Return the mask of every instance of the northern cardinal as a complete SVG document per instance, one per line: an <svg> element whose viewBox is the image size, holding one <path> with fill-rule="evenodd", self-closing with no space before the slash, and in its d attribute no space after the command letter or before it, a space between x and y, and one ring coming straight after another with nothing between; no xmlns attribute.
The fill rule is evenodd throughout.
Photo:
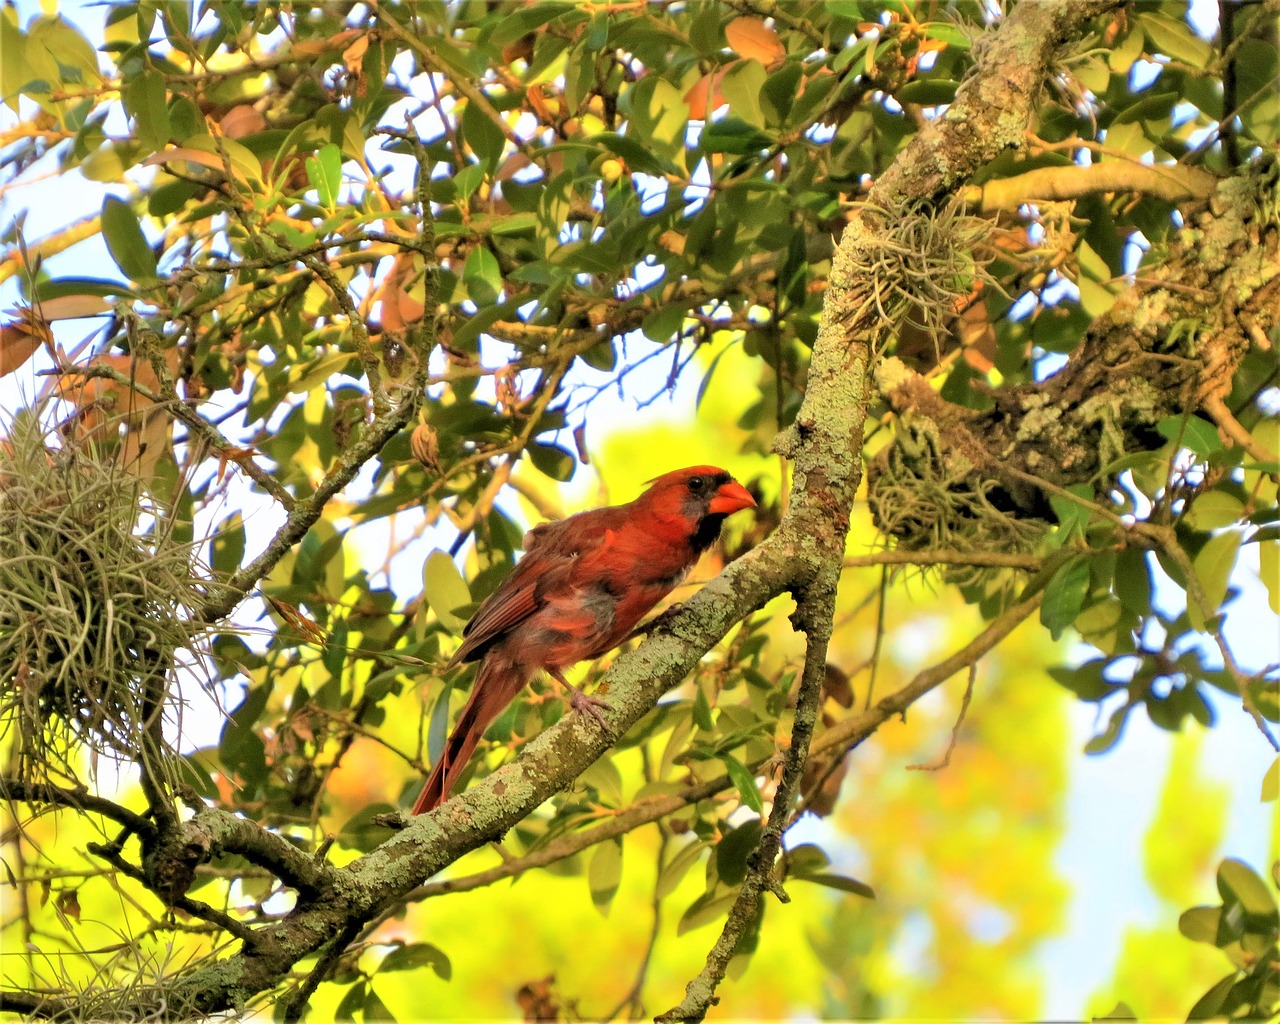
<svg viewBox="0 0 1280 1024"><path fill-rule="evenodd" d="M656 479L644 493L628 504L584 512L534 528L526 537L525 554L509 577L483 602L465 627L463 643L445 669L479 659L480 666L468 701L412 810L415 815L439 806L446 799L487 727L540 669L573 691L574 706L591 713L603 703L584 696L564 680L563 670L580 661L598 658L628 637L644 615L681 582L705 550L717 539L726 516L757 504L747 490L721 468L697 466L668 473Z"/></svg>

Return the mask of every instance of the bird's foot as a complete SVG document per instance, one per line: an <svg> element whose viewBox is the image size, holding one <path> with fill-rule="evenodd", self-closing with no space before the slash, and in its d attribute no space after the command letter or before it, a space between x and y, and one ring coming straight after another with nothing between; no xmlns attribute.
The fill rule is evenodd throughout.
<svg viewBox="0 0 1280 1024"><path fill-rule="evenodd" d="M548 667L547 671L549 676L568 691L570 705L574 710L594 718L606 735L612 737L613 733L604 718L599 709L608 708L608 703L598 698L588 695L567 680L559 669Z"/></svg>
<svg viewBox="0 0 1280 1024"><path fill-rule="evenodd" d="M587 694L580 689L570 685L570 704L573 709L594 718L605 732L609 733L610 729L600 710L609 708L608 702Z"/></svg>

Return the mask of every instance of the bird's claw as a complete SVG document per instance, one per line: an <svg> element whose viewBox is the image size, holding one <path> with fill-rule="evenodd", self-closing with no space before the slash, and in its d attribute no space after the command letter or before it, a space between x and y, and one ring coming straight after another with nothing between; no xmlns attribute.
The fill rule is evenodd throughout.
<svg viewBox="0 0 1280 1024"><path fill-rule="evenodd" d="M612 732L599 709L610 707L607 702L598 698L589 695L574 686L571 690L570 703L571 707L580 713L588 715L595 720L608 735Z"/></svg>

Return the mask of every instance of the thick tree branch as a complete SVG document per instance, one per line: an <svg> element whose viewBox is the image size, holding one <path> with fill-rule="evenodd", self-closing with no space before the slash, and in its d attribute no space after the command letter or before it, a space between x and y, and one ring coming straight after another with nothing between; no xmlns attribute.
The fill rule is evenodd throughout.
<svg viewBox="0 0 1280 1024"><path fill-rule="evenodd" d="M1109 161L1092 165L1037 168L1009 178L1000 179L964 189L959 196L966 206L976 207L984 212L1016 208L1023 204L1038 201L1072 199L1105 192L1122 192L1155 196L1169 202L1206 199L1218 182L1214 176L1197 168L1180 165L1153 165L1121 161Z"/></svg>

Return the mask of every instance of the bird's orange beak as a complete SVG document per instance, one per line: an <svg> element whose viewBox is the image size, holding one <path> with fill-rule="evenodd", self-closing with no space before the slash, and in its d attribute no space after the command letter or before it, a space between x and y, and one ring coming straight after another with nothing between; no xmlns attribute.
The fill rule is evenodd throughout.
<svg viewBox="0 0 1280 1024"><path fill-rule="evenodd" d="M744 487L736 481L731 480L719 487L708 505L710 513L728 515L740 510L756 506L756 501Z"/></svg>

